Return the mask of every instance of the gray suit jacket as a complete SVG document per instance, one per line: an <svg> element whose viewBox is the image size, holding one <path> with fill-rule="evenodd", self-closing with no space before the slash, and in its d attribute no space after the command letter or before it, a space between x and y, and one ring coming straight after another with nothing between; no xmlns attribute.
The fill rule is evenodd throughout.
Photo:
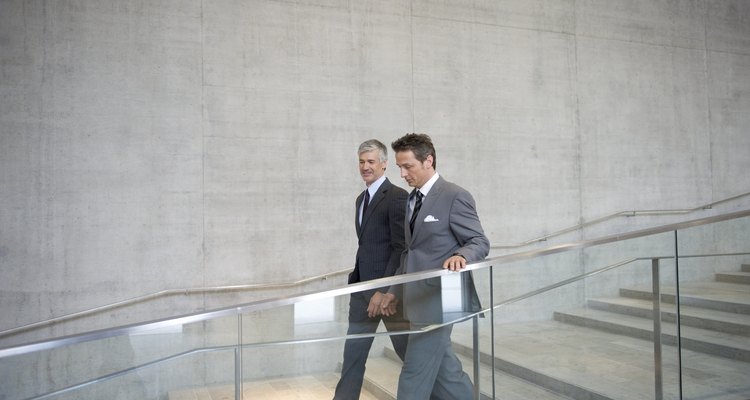
<svg viewBox="0 0 750 400"><path fill-rule="evenodd" d="M488 254L490 245L479 220L474 199L468 191L439 177L425 198L416 220L413 233L409 232L408 211L405 216L405 226L406 248L402 255L398 273L409 273L442 268L443 262L454 254L460 254L469 262L482 261ZM403 289L404 304L408 319L414 322L432 323L442 322L443 316L440 294L440 277L406 285ZM477 311L478 301L470 273L462 273L464 294L471 304L467 305L473 311Z"/></svg>

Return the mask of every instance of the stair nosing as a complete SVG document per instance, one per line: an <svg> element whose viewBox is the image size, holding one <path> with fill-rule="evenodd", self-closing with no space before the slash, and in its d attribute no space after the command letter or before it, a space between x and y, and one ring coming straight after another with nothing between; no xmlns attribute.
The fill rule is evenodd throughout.
<svg viewBox="0 0 750 400"><path fill-rule="evenodd" d="M617 319L624 319L628 322L614 321L606 316L613 314L605 311L579 308L565 311L556 311L553 318L560 322L574 324L617 334L625 335L645 340L653 340L653 325L649 325L647 320L637 317L622 315ZM741 361L750 362L750 346L743 346L739 345L748 339L743 336L717 332L699 328L682 326L680 330L680 335L679 339L684 348L701 352L706 348L711 348L716 352L711 354ZM676 325L672 323L661 322L662 344L673 345L678 338ZM586 311L583 315L575 313L582 310ZM734 337L742 339L733 341ZM585 322L580 325L577 321ZM711 333L706 336L705 332Z"/></svg>
<svg viewBox="0 0 750 400"><path fill-rule="evenodd" d="M750 336L750 315L722 311L691 306L680 305L680 320L683 325L699 328L705 328L714 327L716 331L744 336ZM651 319L653 315L652 301L648 300L632 298L594 298L587 301L588 306L593 309L641 318ZM661 313L663 321L674 323L677 318L676 306L672 303L662 303Z"/></svg>

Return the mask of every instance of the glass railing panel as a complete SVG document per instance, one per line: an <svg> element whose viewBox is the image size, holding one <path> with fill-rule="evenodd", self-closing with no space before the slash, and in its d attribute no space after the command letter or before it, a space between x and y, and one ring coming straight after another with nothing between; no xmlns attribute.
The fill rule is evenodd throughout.
<svg viewBox="0 0 750 400"><path fill-rule="evenodd" d="M0 398L15 399L25 399L62 389L132 366L133 354L129 336L117 336L86 343L75 344L49 350L44 350L3 358L0 364L0 374L3 378L3 383L0 387Z"/></svg>
<svg viewBox="0 0 750 400"><path fill-rule="evenodd" d="M750 263L750 216L691 228L678 231L681 357L683 392L685 399L745 399L750 398L750 387L746 380L750 373L750 269L742 266ZM672 286L670 293L673 297L676 290Z"/></svg>
<svg viewBox="0 0 750 400"><path fill-rule="evenodd" d="M285 396L292 398L302 398L306 391L328 390L332 396L333 374L335 363L340 360L339 339L345 335L346 323L342 319L340 303L346 295L330 295L326 294L305 301L264 310L258 310L241 314L242 322L242 390L246 398L277 398Z"/></svg>
<svg viewBox="0 0 750 400"><path fill-rule="evenodd" d="M491 359L493 348L492 330L494 315L491 305L495 302L492 297L493 271L497 270L488 265L471 271L472 279L476 289L477 297L482 313L475 314L459 323L454 324L451 337L452 341L452 350L459 358L463 366L464 372L468 374L474 385L474 390L479 392L482 398L502 398L502 392L498 392L495 387L494 376ZM458 301L451 301L450 304L458 304ZM475 306L468 311L476 310ZM465 300L463 304L469 304Z"/></svg>
<svg viewBox="0 0 750 400"><path fill-rule="evenodd" d="M215 380L211 376L213 370L206 368L207 361L217 356L209 353L238 344L237 327L237 315L198 322L188 323L169 322L153 327L135 327L119 329L115 336L98 338L99 334L111 336L112 332L96 332L83 336L86 340L48 349L42 349L4 358L0 361L0 373L3 377L3 384L0 390L0 399L24 399L42 396L46 398L119 398L124 398L119 393L128 393L128 387L138 388L140 384L145 382L149 393L164 397L169 390L178 389L206 379ZM100 393L93 397L88 397L82 393ZM107 397L103 393L111 393L113 397Z"/></svg>
<svg viewBox="0 0 750 400"><path fill-rule="evenodd" d="M464 273L443 273L436 268L438 276L424 280L388 286L372 281L365 286L349 286L350 290L316 293L293 300L292 304L283 305L264 310L255 310L242 313L242 378L243 392L257 394L268 388L268 381L279 382L278 388L293 382L305 381L314 386L323 386L333 393L345 363L344 352L348 345L352 355L367 351L366 375L363 382L365 390L382 390L395 395L402 363L392 339L399 343L407 340L407 333L417 335L419 331L431 331L442 326L473 326L472 317L490 304L489 291L489 268ZM389 318L388 329L384 323L367 317L362 299L370 299L374 292L384 293L389 290L396 294L399 313L405 309L414 320ZM475 380L471 348L473 342L454 349L461 359L464 371ZM489 347L491 342L488 330L484 335L484 346ZM473 292L468 291L473 281L477 282ZM352 320L350 324L350 306L354 306ZM489 379L491 371L485 369L485 379Z"/></svg>
<svg viewBox="0 0 750 400"><path fill-rule="evenodd" d="M580 249L572 250L540 257L526 258L519 260L495 265L493 275L493 296L495 305L510 301L524 295L533 295L535 291L584 273L585 271ZM516 304L512 307L504 307L503 312L495 315L495 323L532 321L548 319L554 309L554 304L544 304L540 307L532 306L533 301L522 304ZM580 291L561 292L567 296L572 296L568 301L581 303L584 292Z"/></svg>
<svg viewBox="0 0 750 400"><path fill-rule="evenodd" d="M206 398L234 399L235 388L234 381L235 353L234 348L221 348L187 354L181 357L127 371L116 376L106 378L94 383L44 397L45 399L64 400L97 399L129 400L140 399L161 399L182 400Z"/></svg>
<svg viewBox="0 0 750 400"><path fill-rule="evenodd" d="M256 346L250 345L243 348L242 355L242 378L241 382L243 398L252 399L295 398L328 399L333 398L333 392L338 376L335 372L333 365L334 361L339 359L339 342L334 340L306 342L294 342L281 345L262 345Z"/></svg>
<svg viewBox="0 0 750 400"><path fill-rule="evenodd" d="M573 398L595 398L601 394L613 399L654 398L658 380L662 380L661 391L669 396L677 392L677 373L668 365L675 364L676 352L663 345L659 357L663 366L660 378L655 375L655 364L652 279L652 257L667 257L674 254L674 233L668 232L644 237L615 242L496 265L494 273L496 306L495 345L498 385L513 391L518 384L518 378ZM659 270L667 274L671 258L661 259ZM662 325L662 333L674 328ZM516 288L519 281L525 286L521 289ZM659 277L661 283L669 278Z"/></svg>

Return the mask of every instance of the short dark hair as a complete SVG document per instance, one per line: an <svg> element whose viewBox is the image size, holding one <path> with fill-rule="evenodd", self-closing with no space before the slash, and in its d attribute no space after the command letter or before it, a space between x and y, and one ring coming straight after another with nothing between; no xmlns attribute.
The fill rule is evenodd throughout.
<svg viewBox="0 0 750 400"><path fill-rule="evenodd" d="M431 139L427 134L415 133L408 133L390 144L395 153L396 152L408 151L411 150L415 156L415 158L421 162L425 161L427 157L431 155L433 158L432 166L436 170L436 155L434 146Z"/></svg>

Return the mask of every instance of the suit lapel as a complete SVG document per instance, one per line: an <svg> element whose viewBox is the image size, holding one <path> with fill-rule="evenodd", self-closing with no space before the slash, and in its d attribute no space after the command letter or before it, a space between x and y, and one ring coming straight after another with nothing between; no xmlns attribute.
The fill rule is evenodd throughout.
<svg viewBox="0 0 750 400"><path fill-rule="evenodd" d="M407 240L410 244L414 238L418 236L421 227L424 221L425 217L431 214L432 210L438 199L443 189L443 179L441 175L434 184L427 195L423 199L422 205L414 225L414 230L411 234L408 229L409 223L408 211L407 214L406 228L407 232Z"/></svg>
<svg viewBox="0 0 750 400"><path fill-rule="evenodd" d="M370 217L379 205L380 203L384 201L387 193L391 185L387 178L380 186L375 194L371 199L366 212L362 217L362 222L360 227L359 225L358 234L367 223ZM357 213L359 209L364 196L364 191L358 200Z"/></svg>

